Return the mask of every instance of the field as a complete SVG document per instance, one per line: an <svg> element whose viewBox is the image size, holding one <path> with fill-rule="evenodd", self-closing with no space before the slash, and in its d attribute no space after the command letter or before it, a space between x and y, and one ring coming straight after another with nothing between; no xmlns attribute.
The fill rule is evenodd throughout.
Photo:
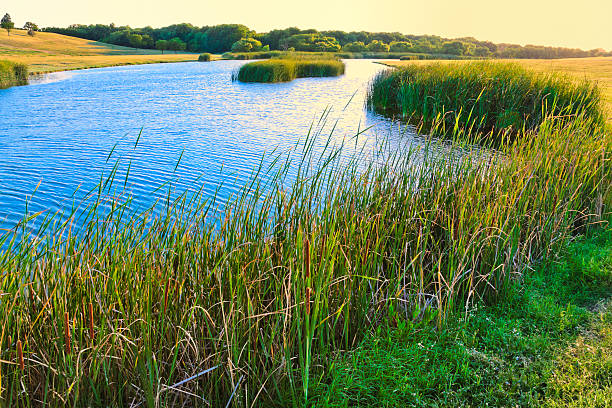
<svg viewBox="0 0 612 408"><path fill-rule="evenodd" d="M581 79L586 78L590 80L595 81L602 92L604 100L608 107L608 116L612 121L612 57L599 57L595 58L584 58L554 59L550 60L544 59L528 59L498 60L502 62L510 62L517 63L525 67L541 72L551 73L551 72L568 74L576 78ZM416 64L431 64L433 61L385 61L381 63L389 66L398 67ZM439 61L437 62L447 63L451 61Z"/></svg>
<svg viewBox="0 0 612 408"><path fill-rule="evenodd" d="M5 60L28 64L30 73L37 74L60 71L111 66L172 62L196 61L199 54L183 53L174 53L167 51L163 54L159 51L153 50L137 49L112 45L53 33L39 32L30 37L25 30L12 30L10 36L0 34L0 60Z"/></svg>

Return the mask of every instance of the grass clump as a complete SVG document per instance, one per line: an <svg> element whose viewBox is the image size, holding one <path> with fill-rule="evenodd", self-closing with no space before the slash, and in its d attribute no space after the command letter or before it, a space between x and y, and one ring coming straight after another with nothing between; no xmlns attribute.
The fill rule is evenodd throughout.
<svg viewBox="0 0 612 408"><path fill-rule="evenodd" d="M237 80L243 82L261 82L270 83L291 81L297 78L314 77L324 77L339 76L345 73L345 65L342 61L333 59L304 59L281 58L254 62L243 65L238 72L233 75L233 80Z"/></svg>
<svg viewBox="0 0 612 408"><path fill-rule="evenodd" d="M500 303L471 309L467 314L461 313L449 320L441 330L400 320L395 326L389 322L372 331L358 347L339 358L328 373L329 383L320 390L316 406L325 407L381 407L530 406L563 407L606 407L612 404L612 264L612 229L608 226L603 229L594 229L586 236L570 244L559 259L542 262L533 272L525 276L521 287L508 292Z"/></svg>
<svg viewBox="0 0 612 408"><path fill-rule="evenodd" d="M28 83L28 69L27 65L20 63L15 63L7 61L0 61L0 89L2 89L14 86L25 85Z"/></svg>
<svg viewBox="0 0 612 408"><path fill-rule="evenodd" d="M476 132L491 132L508 131L514 134L523 129L530 130L536 129L550 114L562 120L571 120L579 115L588 116L595 125L601 125L605 120L602 108L600 92L595 84L585 80L579 83L561 74L543 74L530 71L516 64L485 62L471 62L473 63L446 64L408 65L400 69L381 72L371 83L367 103L370 109L381 113L407 118L417 117L428 123L438 122L442 124L442 131L447 132L459 127Z"/></svg>
<svg viewBox="0 0 612 408"><path fill-rule="evenodd" d="M198 60L198 61L203 62L207 62L211 61L212 57L212 54L208 53L203 53L199 55Z"/></svg>

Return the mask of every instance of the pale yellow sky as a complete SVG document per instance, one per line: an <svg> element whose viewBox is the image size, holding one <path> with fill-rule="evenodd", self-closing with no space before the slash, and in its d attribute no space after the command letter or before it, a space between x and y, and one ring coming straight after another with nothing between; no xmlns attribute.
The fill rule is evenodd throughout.
<svg viewBox="0 0 612 408"><path fill-rule="evenodd" d="M265 0L228 0L224 1L192 0L3 0L0 4L0 13L9 12L18 27L28 20L43 26L64 26L74 23L111 23L141 27L147 25L157 27L185 21L199 26L226 23L242 23L258 31L295 26L302 28L377 31L397 31L408 34L432 34L450 38L469 36L498 43L503 42L574 47L586 49L601 48L612 50L612 0L516 0L510 1L488 0L323 0L297 1Z"/></svg>

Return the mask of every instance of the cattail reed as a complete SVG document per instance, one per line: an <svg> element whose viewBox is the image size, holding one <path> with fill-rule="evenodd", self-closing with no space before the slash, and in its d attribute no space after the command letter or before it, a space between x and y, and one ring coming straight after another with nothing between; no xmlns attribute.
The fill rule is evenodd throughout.
<svg viewBox="0 0 612 408"><path fill-rule="evenodd" d="M88 307L88 311L89 331L89 336L92 343L92 346L95 338L94 326L93 307L93 306L91 302L89 302Z"/></svg>
<svg viewBox="0 0 612 408"><path fill-rule="evenodd" d="M65 311L64 316L64 330L65 350L66 354L70 354L71 350L71 336L69 322L69 313Z"/></svg>
<svg viewBox="0 0 612 408"><path fill-rule="evenodd" d="M19 367L22 372L25 368L23 352L22 348L22 344L21 340L18 340L16 345L17 349L17 359L19 366Z"/></svg>
<svg viewBox="0 0 612 408"><path fill-rule="evenodd" d="M170 279L168 279L165 286L164 297L164 313L165 315L167 311L168 301L168 296L170 284Z"/></svg>
<svg viewBox="0 0 612 408"><path fill-rule="evenodd" d="M310 301L312 289L310 287L306 287L305 294L305 307L306 315L310 316Z"/></svg>
<svg viewBox="0 0 612 408"><path fill-rule="evenodd" d="M304 250L305 266L304 265L306 279L310 279L310 259L311 261L310 254L310 243L308 237L305 238L304 246Z"/></svg>

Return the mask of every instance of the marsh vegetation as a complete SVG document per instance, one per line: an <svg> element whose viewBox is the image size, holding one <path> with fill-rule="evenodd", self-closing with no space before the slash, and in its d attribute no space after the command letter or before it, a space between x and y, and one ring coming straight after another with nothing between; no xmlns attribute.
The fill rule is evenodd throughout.
<svg viewBox="0 0 612 408"><path fill-rule="evenodd" d="M396 70L383 71L373 79L368 97L368 107L378 112L406 119L415 118L426 123L442 125L441 132L451 132L459 127L476 133L501 132L517 132L524 129L535 130L551 115L569 120L581 119L583 115L599 127L605 122L600 90L594 83L584 80L579 83L565 75L558 73L538 73L526 69L516 64L489 62L471 62L462 64L446 64L408 65Z"/></svg>
<svg viewBox="0 0 612 408"><path fill-rule="evenodd" d="M275 58L270 60L253 62L243 65L239 68L238 72L233 74L232 79L243 82L262 82L266 83L283 82L291 81L297 78L318 77L330 77L343 75L345 71L345 65L342 61L331 58L327 58L323 59L286 57L287 58Z"/></svg>
<svg viewBox="0 0 612 408"><path fill-rule="evenodd" d="M0 89L7 88L13 86L24 85L28 83L28 67L24 64L7 61L0 60Z"/></svg>
<svg viewBox="0 0 612 408"><path fill-rule="evenodd" d="M532 129L524 128L510 141L506 139L483 161L481 149L468 147L477 135L468 130L456 131L447 157L461 156L463 160L444 160L427 152L438 140L431 138L428 145L387 150L368 158L357 153L347 160L330 138L323 153L313 150L314 134L295 146L303 151L296 159L281 155L272 162L285 165L255 167L253 180L231 199L223 212L216 212L214 198L184 195L161 202L162 211L131 214L122 200L111 200L111 211L100 211L100 203L107 200L125 180L103 179L84 208L77 208L60 222L46 214L36 233L25 227L34 220L29 217L1 237L0 274L2 328L0 358L11 363L0 366L4 400L10 405L30 405L37 401L58 404L121 406L135 402L150 406L199 405L203 398L215 404L305 406L316 401L338 354L359 345L367 330L388 322L444 327L448 318L477 304L494 304L542 258L554 256L574 234L584 231L592 223L602 222L612 203L611 139L586 99L569 122L549 111ZM70 221L78 218L85 228L76 235ZM483 91L470 86L474 99ZM258 177L270 171L273 177Z"/></svg>

